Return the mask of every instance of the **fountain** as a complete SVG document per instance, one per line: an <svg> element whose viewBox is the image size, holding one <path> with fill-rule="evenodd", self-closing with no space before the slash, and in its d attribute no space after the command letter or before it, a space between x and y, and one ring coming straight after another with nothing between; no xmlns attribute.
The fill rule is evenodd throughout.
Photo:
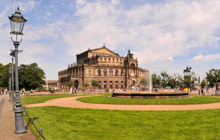
<svg viewBox="0 0 220 140"><path fill-rule="evenodd" d="M148 80L149 82L149 90L147 91L138 91L134 90L120 91L115 91L112 93L112 97L122 98L141 99L160 99L177 98L184 98L189 97L189 93L188 92L174 91L153 91L152 93L152 85L151 68L151 55L150 52L148 56L149 70L149 74L147 82Z"/></svg>

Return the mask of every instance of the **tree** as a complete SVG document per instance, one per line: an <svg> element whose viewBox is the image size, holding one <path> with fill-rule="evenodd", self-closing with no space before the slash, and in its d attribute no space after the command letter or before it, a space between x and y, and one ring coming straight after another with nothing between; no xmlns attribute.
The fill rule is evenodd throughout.
<svg viewBox="0 0 220 140"><path fill-rule="evenodd" d="M196 79L195 74L196 73L192 72L188 74L186 74L184 75L182 83L183 84L183 88L190 88L190 89L194 88L194 84L196 80L197 82L197 77Z"/></svg>
<svg viewBox="0 0 220 140"><path fill-rule="evenodd" d="M2 87L7 88L8 86L9 72L9 65L11 64L4 65L0 63L0 87Z"/></svg>
<svg viewBox="0 0 220 140"><path fill-rule="evenodd" d="M89 85L89 83L83 83L82 86L87 89Z"/></svg>
<svg viewBox="0 0 220 140"><path fill-rule="evenodd" d="M70 87L69 88L69 89L73 86L73 82L70 81L66 83L66 86Z"/></svg>
<svg viewBox="0 0 220 140"><path fill-rule="evenodd" d="M204 88L206 85L206 80L204 78L201 83L201 87Z"/></svg>
<svg viewBox="0 0 220 140"><path fill-rule="evenodd" d="M144 79L143 76L140 80L140 83L145 87L147 85L147 81L145 77Z"/></svg>
<svg viewBox="0 0 220 140"><path fill-rule="evenodd" d="M167 87L168 85L169 87L168 82L170 78L169 74L166 72L161 72L161 83L163 88Z"/></svg>
<svg viewBox="0 0 220 140"><path fill-rule="evenodd" d="M94 88L97 87L98 87L98 81L96 80L92 80L91 83Z"/></svg>
<svg viewBox="0 0 220 140"><path fill-rule="evenodd" d="M214 87L215 85L216 89L216 93L218 89L217 84L218 83L220 82L220 69L212 69L210 70L208 71L210 72L206 72L206 80L208 81L209 85L209 87Z"/></svg>
<svg viewBox="0 0 220 140"><path fill-rule="evenodd" d="M37 63L33 63L29 65L27 65L23 64L19 66L18 70L19 74L19 87L20 89L24 88L28 90L32 89L41 88L42 88L42 85L46 83L45 82L43 79L45 79L45 75L44 71L40 68L38 67Z"/></svg>
<svg viewBox="0 0 220 140"><path fill-rule="evenodd" d="M152 80L153 88L160 88L161 86L161 77L158 75L154 73L153 75L152 73Z"/></svg>

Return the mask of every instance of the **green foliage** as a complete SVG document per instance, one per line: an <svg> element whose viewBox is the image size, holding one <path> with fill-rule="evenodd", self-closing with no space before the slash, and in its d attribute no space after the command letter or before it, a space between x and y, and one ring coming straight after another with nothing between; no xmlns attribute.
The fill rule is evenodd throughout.
<svg viewBox="0 0 220 140"><path fill-rule="evenodd" d="M8 81L9 77L9 68L10 64L4 65L0 63L0 87L8 88L6 87L8 87L8 83L9 79Z"/></svg>
<svg viewBox="0 0 220 140"><path fill-rule="evenodd" d="M194 84L196 80L197 82L197 78L195 76L193 72L191 73L190 73L186 75L184 75L182 83L183 83L183 88L192 88L190 89L194 88Z"/></svg>
<svg viewBox="0 0 220 140"><path fill-rule="evenodd" d="M106 87L105 92L109 92L109 90L111 89L107 88Z"/></svg>
<svg viewBox="0 0 220 140"><path fill-rule="evenodd" d="M82 86L86 88L84 89L87 89L89 85L88 83L83 83Z"/></svg>
<svg viewBox="0 0 220 140"><path fill-rule="evenodd" d="M160 75L152 74L152 80L154 89L155 88L162 88L160 87L167 88L165 87L177 88L181 87L182 83L182 79L180 75L178 75L174 74L174 76L170 75L166 72L161 72L161 74Z"/></svg>
<svg viewBox="0 0 220 140"><path fill-rule="evenodd" d="M50 93L54 93L55 92L54 88L49 87L49 91Z"/></svg>
<svg viewBox="0 0 220 140"><path fill-rule="evenodd" d="M97 96L87 97L77 98L77 100L84 102L94 103L109 104L192 104L209 103L220 102L220 98L211 96L195 96L188 98L179 98L161 99L132 99L114 98L109 98L109 95L104 95L106 96Z"/></svg>
<svg viewBox="0 0 220 140"><path fill-rule="evenodd" d="M70 140L74 139L79 140L216 140L220 138L220 133L218 133L220 129L219 121L220 119L220 109L212 110L182 111L123 111L115 110L81 109L70 108L54 107L38 107L36 108L26 108L30 116L39 118L34 121L38 128L42 128L43 133L47 140Z"/></svg>
<svg viewBox="0 0 220 140"><path fill-rule="evenodd" d="M206 85L206 80L204 78L201 83L201 87L204 88Z"/></svg>
<svg viewBox="0 0 220 140"><path fill-rule="evenodd" d="M65 84L69 87L69 88L73 86L73 82L70 81Z"/></svg>
<svg viewBox="0 0 220 140"><path fill-rule="evenodd" d="M92 80L91 83L93 87L98 87L98 81L96 80Z"/></svg>
<svg viewBox="0 0 220 140"><path fill-rule="evenodd" d="M42 91L42 87L38 87L37 90L37 92L41 92Z"/></svg>
<svg viewBox="0 0 220 140"><path fill-rule="evenodd" d="M44 83L45 85L45 81L43 79L45 78L45 74L43 70L42 69L38 67L37 63L33 63L29 65L21 64L23 65L20 65L19 69L18 73L19 71L19 85L20 89L25 88L27 90L39 88L41 88Z"/></svg>
<svg viewBox="0 0 220 140"><path fill-rule="evenodd" d="M82 91L85 91L85 88L81 88Z"/></svg>
<svg viewBox="0 0 220 140"><path fill-rule="evenodd" d="M159 75L153 74L152 75L152 79L153 87L156 88L160 88L161 86L161 77Z"/></svg>
<svg viewBox="0 0 220 140"><path fill-rule="evenodd" d="M144 79L143 76L140 80L140 83L144 86L148 85L147 84L147 81L145 77Z"/></svg>
<svg viewBox="0 0 220 140"><path fill-rule="evenodd" d="M217 83L220 82L220 69L210 69L212 70L208 70L210 71L206 73L206 79L208 82L210 87L212 87L216 86Z"/></svg>

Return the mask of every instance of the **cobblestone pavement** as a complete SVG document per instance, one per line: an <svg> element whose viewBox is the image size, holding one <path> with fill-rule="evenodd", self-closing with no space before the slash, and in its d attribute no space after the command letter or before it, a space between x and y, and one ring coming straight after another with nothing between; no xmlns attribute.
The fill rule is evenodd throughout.
<svg viewBox="0 0 220 140"><path fill-rule="evenodd" d="M88 103L77 101L76 99L80 97L68 97L66 98L60 98L49 100L44 103L32 104L24 105L27 107L31 107L50 106L55 106L73 108L80 108L97 109L101 109L120 110L141 110L157 111L176 110L199 110L212 109L216 109L220 108L220 103L215 103L199 104L181 105L124 105L108 104L104 104Z"/></svg>
<svg viewBox="0 0 220 140"><path fill-rule="evenodd" d="M9 96L8 94L6 95L0 95L0 140L37 140L31 131L32 130L28 130L27 133L19 134L15 134L15 119L11 101L9 101Z"/></svg>

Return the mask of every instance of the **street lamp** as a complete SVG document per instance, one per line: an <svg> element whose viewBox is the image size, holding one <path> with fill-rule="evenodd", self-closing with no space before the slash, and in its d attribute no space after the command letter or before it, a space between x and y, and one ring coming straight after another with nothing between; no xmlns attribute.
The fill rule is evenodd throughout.
<svg viewBox="0 0 220 140"><path fill-rule="evenodd" d="M15 133L24 133L27 131L24 125L23 112L22 105L20 99L19 90L18 73L18 47L20 43L22 40L23 31L24 25L27 20L23 17L20 11L19 7L14 11L16 12L9 17L11 28L11 33L10 31L11 37L11 41L12 39L15 49L15 73L16 91L16 107L14 111L15 113L15 126L16 128Z"/></svg>
<svg viewBox="0 0 220 140"><path fill-rule="evenodd" d="M8 73L9 81L9 92L10 100L14 100L12 98L12 77L11 76L12 66L10 64L8 71L9 69Z"/></svg>

